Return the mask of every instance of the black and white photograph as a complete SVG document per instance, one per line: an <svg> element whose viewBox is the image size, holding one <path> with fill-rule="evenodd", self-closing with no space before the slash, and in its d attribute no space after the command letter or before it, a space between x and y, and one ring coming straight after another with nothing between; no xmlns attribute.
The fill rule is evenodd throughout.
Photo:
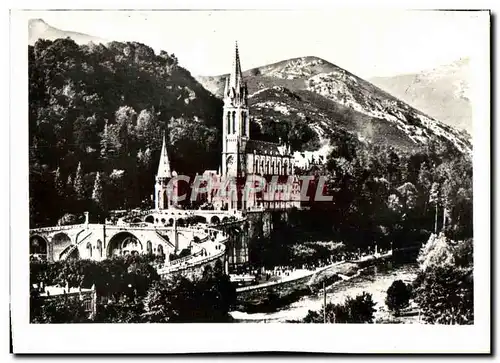
<svg viewBox="0 0 500 363"><path fill-rule="evenodd" d="M490 289L489 184L478 191L477 177L489 181L489 11L377 10L170 10L19 10L14 13L19 34L18 45L27 67L17 71L25 81L10 86L24 88L21 98L27 97L23 119L10 122L22 124L24 158L15 167L24 177L19 208L23 226L11 236L11 249L23 249L11 259L11 270L19 268L16 290L23 292L25 329L59 331L115 329L205 329L253 329L255 336L267 329L329 329L336 334L350 326L362 332L375 324L385 329L442 329L441 336L467 327L481 330L480 337L489 337ZM481 211L477 206L478 192L484 193ZM475 352L488 353L489 342ZM22 187L11 180L11 189Z"/></svg>

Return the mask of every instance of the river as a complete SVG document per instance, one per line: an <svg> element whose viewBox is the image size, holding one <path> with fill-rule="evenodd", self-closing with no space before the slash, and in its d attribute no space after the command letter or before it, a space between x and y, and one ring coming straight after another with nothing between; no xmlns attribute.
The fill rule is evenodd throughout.
<svg viewBox="0 0 500 363"><path fill-rule="evenodd" d="M418 269L417 265L409 264L393 266L389 263L381 265L368 267L362 270L356 275L346 280L339 281L327 287L327 302L342 303L347 296L354 297L364 291L372 294L373 299L376 304L375 320L380 319L386 319L390 316L385 305L386 291L394 280L402 280L406 283L411 282L416 276ZM235 311L231 312L232 317L239 323L262 323L285 322L291 320L300 320L306 316L309 310L321 310L323 303L323 292L306 296L295 302L274 312L264 313L248 313L240 311ZM418 322L418 317L407 319L407 323Z"/></svg>

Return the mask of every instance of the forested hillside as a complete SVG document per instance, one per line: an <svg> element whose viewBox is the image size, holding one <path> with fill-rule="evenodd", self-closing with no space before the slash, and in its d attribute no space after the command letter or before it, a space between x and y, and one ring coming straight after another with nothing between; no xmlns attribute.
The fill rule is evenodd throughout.
<svg viewBox="0 0 500 363"><path fill-rule="evenodd" d="M157 56L150 47L141 44L112 42L107 45L78 45L71 39L58 39L54 41L40 40L28 48L29 58L30 205L32 213L32 223L39 224L53 223L70 204L72 210L88 209L96 184L99 194L105 188L106 204L111 208L138 206L141 200L150 198L161 145L162 133L165 129L169 139L169 151L172 167L180 172L189 174L218 166L220 144L219 129L222 111L222 102L214 97L193 79L188 71L179 66L175 55L162 52ZM95 182L96 172L100 172L99 183Z"/></svg>

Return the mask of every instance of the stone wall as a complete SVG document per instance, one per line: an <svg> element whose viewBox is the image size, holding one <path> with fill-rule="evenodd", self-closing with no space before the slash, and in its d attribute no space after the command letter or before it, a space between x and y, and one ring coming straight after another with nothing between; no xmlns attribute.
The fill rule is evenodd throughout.
<svg viewBox="0 0 500 363"><path fill-rule="evenodd" d="M164 274L160 276L163 280L173 276L181 275L189 279L198 279L202 277L205 269L209 266L213 269L219 259L224 267L225 265L225 257L223 252L222 254L213 256L204 260L203 260L198 263L191 265L184 269L182 269L176 272L171 272Z"/></svg>
<svg viewBox="0 0 500 363"><path fill-rule="evenodd" d="M305 290L309 290L308 282L310 281L312 275L307 275L293 280L260 285L262 286L250 287L246 289L238 289L237 296L237 304L248 304L257 305L265 303L271 293L275 295L278 298L283 298L299 291Z"/></svg>

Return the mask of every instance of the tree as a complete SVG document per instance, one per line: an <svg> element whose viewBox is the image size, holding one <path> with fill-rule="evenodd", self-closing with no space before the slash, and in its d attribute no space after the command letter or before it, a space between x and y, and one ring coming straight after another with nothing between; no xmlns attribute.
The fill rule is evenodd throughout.
<svg viewBox="0 0 500 363"><path fill-rule="evenodd" d="M451 241L443 235L431 235L426 243L422 246L417 259L419 266L422 271L439 266L453 266L455 263L455 258Z"/></svg>
<svg viewBox="0 0 500 363"><path fill-rule="evenodd" d="M90 117L79 116L74 123L74 129L73 136L74 140L80 154L83 155L95 152L99 141L98 136L99 132L97 119L95 115L93 115Z"/></svg>
<svg viewBox="0 0 500 363"><path fill-rule="evenodd" d="M77 168L75 177L74 182L74 188L75 196L78 201L81 201L85 199L85 190L83 177L83 173L82 169L81 162L79 162Z"/></svg>
<svg viewBox="0 0 500 363"><path fill-rule="evenodd" d="M441 186L441 191L443 208L443 222L442 229L445 230L446 228L447 223L447 219L449 215L449 212L452 207L452 201L454 198L454 186L450 179L445 179Z"/></svg>
<svg viewBox="0 0 500 363"><path fill-rule="evenodd" d="M78 299L67 296L59 296L55 298L43 299L33 295L30 300L30 319L32 323L83 323L89 321L88 314L85 310L83 303Z"/></svg>
<svg viewBox="0 0 500 363"><path fill-rule="evenodd" d="M104 202L103 183L99 172L97 172L96 176L92 195L92 199L98 208L102 210L104 207Z"/></svg>
<svg viewBox="0 0 500 363"><path fill-rule="evenodd" d="M57 225L60 226L76 224L80 222L81 222L81 216L78 216L74 214L66 213L58 220Z"/></svg>
<svg viewBox="0 0 500 363"><path fill-rule="evenodd" d="M112 134L111 136L109 130L108 126L108 122L106 119L105 125L103 131L101 135L100 146L100 156L105 160L112 160L115 156L116 151L115 146L115 144L112 139Z"/></svg>
<svg viewBox="0 0 500 363"><path fill-rule="evenodd" d="M57 195L61 198L64 197L65 193L65 185L62 179L61 172L60 173L60 168L59 166L56 170L55 175L55 180L54 182Z"/></svg>
<svg viewBox="0 0 500 363"><path fill-rule="evenodd" d="M409 211L415 209L417 202L417 191L415 187L412 183L408 182L406 182L396 190L400 193L399 194L403 197L405 208Z"/></svg>
<svg viewBox="0 0 500 363"><path fill-rule="evenodd" d="M451 241L443 235L437 237L433 235L421 250L418 259L420 271L414 284L415 300L420 308L425 321L435 324L472 324L474 319L473 278L472 239L461 241Z"/></svg>
<svg viewBox="0 0 500 363"><path fill-rule="evenodd" d="M261 72L259 68L254 68L250 70L250 74L253 76L257 76L261 75Z"/></svg>
<svg viewBox="0 0 500 363"><path fill-rule="evenodd" d="M428 166L427 162L422 162L419 170L418 177L418 186L424 190L422 191L429 192L430 189L432 184L432 175Z"/></svg>
<svg viewBox="0 0 500 363"><path fill-rule="evenodd" d="M372 295L368 293L364 292L362 294L358 295L353 299L350 297L347 298L345 304L348 309L351 322L360 323L372 323L373 321L375 311L375 303L373 302Z"/></svg>
<svg viewBox="0 0 500 363"><path fill-rule="evenodd" d="M401 310L407 307L409 303L411 292L410 287L400 280L395 280L388 289L386 299L385 301L387 306L390 311L394 312L395 315L398 316Z"/></svg>
<svg viewBox="0 0 500 363"><path fill-rule="evenodd" d="M72 197L74 189L74 185L73 180L71 174L69 174L68 177L66 184L66 190L69 197Z"/></svg>
<svg viewBox="0 0 500 363"><path fill-rule="evenodd" d="M430 192L429 203L435 205L435 218L434 233L437 233L438 210L438 208L440 201L439 188L439 184L435 182L432 185Z"/></svg>
<svg viewBox="0 0 500 363"><path fill-rule="evenodd" d="M144 312L141 318L146 322L164 323L169 322L182 322L188 313L185 309L190 305L188 299L192 299L194 290L191 281L179 276L175 276L169 279L156 282L150 287L143 301L144 307Z"/></svg>
<svg viewBox="0 0 500 363"><path fill-rule="evenodd" d="M103 182L101 178L101 175L98 171L96 174L92 195L92 201L96 210L97 215L102 218L102 214L105 213L106 209L106 205L104 197L104 193Z"/></svg>
<svg viewBox="0 0 500 363"><path fill-rule="evenodd" d="M473 268L458 268L454 266L437 266L426 270L419 278L420 283L415 292L415 299L421 309L422 314L425 321L432 324L473 324L474 320L473 277Z"/></svg>
<svg viewBox="0 0 500 363"><path fill-rule="evenodd" d="M326 305L326 315L327 323L372 323L374 318L375 306L371 294L364 292L362 294L358 295L354 298L348 297L343 304L336 304L330 303ZM303 320L304 323L324 323L323 314L323 310L319 311L311 311L311 309Z"/></svg>
<svg viewBox="0 0 500 363"><path fill-rule="evenodd" d="M387 180L392 184L396 184L400 182L401 177L401 173L400 158L392 148L391 149L390 148L386 157L387 164L386 169L387 167Z"/></svg>

